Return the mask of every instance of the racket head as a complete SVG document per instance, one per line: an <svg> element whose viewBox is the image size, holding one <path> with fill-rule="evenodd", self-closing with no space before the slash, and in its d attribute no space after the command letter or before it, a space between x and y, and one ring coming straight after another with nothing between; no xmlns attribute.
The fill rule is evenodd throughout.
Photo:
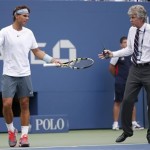
<svg viewBox="0 0 150 150"><path fill-rule="evenodd" d="M83 69L91 67L94 63L94 60L90 58L77 58L75 59L61 64L61 67L69 67L73 69Z"/></svg>

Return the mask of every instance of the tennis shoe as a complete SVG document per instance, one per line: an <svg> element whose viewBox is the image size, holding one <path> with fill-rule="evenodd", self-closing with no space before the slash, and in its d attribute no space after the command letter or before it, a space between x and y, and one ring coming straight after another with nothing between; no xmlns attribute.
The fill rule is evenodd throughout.
<svg viewBox="0 0 150 150"><path fill-rule="evenodd" d="M114 122L112 126L112 129L115 130L119 130L119 127L118 122Z"/></svg>
<svg viewBox="0 0 150 150"><path fill-rule="evenodd" d="M137 122L133 122L135 123L132 123L132 129L135 130L141 130L145 128L143 127L141 127Z"/></svg>
<svg viewBox="0 0 150 150"><path fill-rule="evenodd" d="M17 143L17 139L16 139L18 131L16 130L18 129L14 129L14 132L10 131L8 131L8 142L10 147L15 147Z"/></svg>
<svg viewBox="0 0 150 150"><path fill-rule="evenodd" d="M29 145L28 139L28 136L29 135L25 134L20 138L19 147L29 147L30 143Z"/></svg>

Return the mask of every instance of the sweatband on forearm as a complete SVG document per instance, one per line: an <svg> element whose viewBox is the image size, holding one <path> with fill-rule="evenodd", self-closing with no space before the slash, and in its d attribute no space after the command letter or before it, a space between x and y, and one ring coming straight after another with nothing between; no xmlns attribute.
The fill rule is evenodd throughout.
<svg viewBox="0 0 150 150"><path fill-rule="evenodd" d="M45 54L43 58L43 60L47 63L51 63L53 58L54 57L52 57L47 54Z"/></svg>

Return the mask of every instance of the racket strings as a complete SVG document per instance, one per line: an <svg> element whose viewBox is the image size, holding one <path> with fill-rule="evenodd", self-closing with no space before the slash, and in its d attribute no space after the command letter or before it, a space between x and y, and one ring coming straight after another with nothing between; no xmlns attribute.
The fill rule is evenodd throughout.
<svg viewBox="0 0 150 150"><path fill-rule="evenodd" d="M82 68L91 66L93 62L92 61L87 59L88 60L78 60L70 63L69 66L75 68Z"/></svg>

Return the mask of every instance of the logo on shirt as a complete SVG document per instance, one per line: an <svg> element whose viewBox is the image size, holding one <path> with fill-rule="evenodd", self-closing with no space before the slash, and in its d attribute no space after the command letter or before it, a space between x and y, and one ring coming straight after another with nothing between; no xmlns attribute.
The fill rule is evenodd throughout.
<svg viewBox="0 0 150 150"><path fill-rule="evenodd" d="M126 59L123 57L120 58L122 61Z"/></svg>

